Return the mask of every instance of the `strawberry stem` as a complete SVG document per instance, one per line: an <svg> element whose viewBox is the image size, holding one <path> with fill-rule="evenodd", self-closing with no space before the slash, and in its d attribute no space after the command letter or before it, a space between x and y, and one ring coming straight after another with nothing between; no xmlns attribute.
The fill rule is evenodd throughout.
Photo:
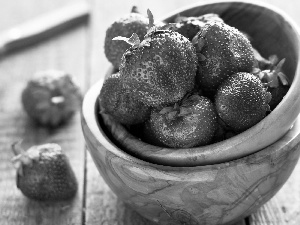
<svg viewBox="0 0 300 225"><path fill-rule="evenodd" d="M11 144L11 147L13 152L15 156L22 154L24 151L24 149L20 147L20 145L22 141L23 140L18 140L20 141L16 141Z"/></svg>
<svg viewBox="0 0 300 225"><path fill-rule="evenodd" d="M138 10L137 6L133 6L131 10L131 13L140 13Z"/></svg>
<svg viewBox="0 0 300 225"><path fill-rule="evenodd" d="M148 9L147 8L147 13L149 20L149 28L150 28L154 26L154 18L152 12Z"/></svg>
<svg viewBox="0 0 300 225"><path fill-rule="evenodd" d="M116 37L111 40L121 40L126 42L132 46L132 47L136 47L139 46L140 42L140 40L137 34L135 33L133 33L130 38L119 36Z"/></svg>

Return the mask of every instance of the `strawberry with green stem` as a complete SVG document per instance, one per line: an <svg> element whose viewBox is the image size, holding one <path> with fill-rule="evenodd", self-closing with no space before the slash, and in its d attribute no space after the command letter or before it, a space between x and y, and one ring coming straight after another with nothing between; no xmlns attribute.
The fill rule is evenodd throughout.
<svg viewBox="0 0 300 225"><path fill-rule="evenodd" d="M32 199L46 201L57 201L70 199L74 197L77 191L78 184L74 173L67 157L62 151L61 147L57 144L51 143L35 146L33 146L26 151L21 148L17 142L12 145L12 149L16 156L11 160L17 169L17 186L25 196Z"/></svg>
<svg viewBox="0 0 300 225"><path fill-rule="evenodd" d="M197 58L194 47L188 39L176 32L166 29L172 24L162 28L155 27L152 13L148 9L149 25L149 29L143 41L140 41L137 34L133 34L130 38L120 37L113 38L116 40L123 40L132 45L123 55L120 67L120 72L122 75L124 85L128 87L132 92L135 98L142 102L146 105L155 107L166 104L174 103L182 99L185 94L193 89L195 82L195 78L197 66Z"/></svg>

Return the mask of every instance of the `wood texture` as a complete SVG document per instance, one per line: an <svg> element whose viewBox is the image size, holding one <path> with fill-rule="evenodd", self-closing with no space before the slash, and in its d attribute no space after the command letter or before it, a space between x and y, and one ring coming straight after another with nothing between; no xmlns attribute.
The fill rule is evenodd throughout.
<svg viewBox="0 0 300 225"><path fill-rule="evenodd" d="M55 130L50 130L33 126L24 114L19 101L19 95L26 81L35 71L50 68L66 69L78 78L84 91L104 75L110 65L104 55L103 47L105 31L107 27L113 20L131 9L132 5L137 5L142 13L149 8L154 12L156 18L160 18L179 7L199 2L199 0L175 0L171 1L151 0L128 0L124 1L114 0L107 1L87 0L92 6L93 12L89 27L82 27L57 36L30 48L17 52L9 56L0 58L0 175L0 223L6 225L65 224L84 225L135 225L152 224L124 205L110 189L99 174L89 154L85 154L84 142L79 122L80 118L77 114L68 125ZM10 162L11 155L10 146L11 142L20 139L24 139L24 148L31 145L53 141L63 145L79 180L79 191L74 201L51 204L35 202L25 198L15 186L15 171ZM264 225L299 224L300 219L299 180L299 166L297 166L291 177L281 190L277 193L275 197L250 217L249 224ZM51 1L47 0L20 0L8 1L0 0L1 4L0 11L1 16L0 25L0 32L27 20L67 5L73 3L74 0ZM266 2L274 4L289 14L300 25L300 19L299 14L300 2L296 1L287 2L278 0L263 0ZM244 220L235 225L247 225ZM87 167L83 166L87 160Z"/></svg>
<svg viewBox="0 0 300 225"><path fill-rule="evenodd" d="M88 92L83 103L82 119L83 132L89 151L99 171L104 179L117 196L146 218L164 225L185 223L190 224L229 224L237 220L241 220L256 210L276 193L286 181L292 172L298 160L300 152L299 144L300 140L300 121L296 122L292 129L281 139L263 150L242 158L224 163L204 166L188 167L171 167L149 163L136 158L119 149L116 142L108 138L119 129L118 124L114 123L107 117L98 118L97 101L98 96L103 80L95 84Z"/></svg>
<svg viewBox="0 0 300 225"><path fill-rule="evenodd" d="M93 1L93 10L94 8L92 23L91 35L92 39L91 43L92 47L91 58L91 85L104 76L105 72L104 72L110 65L106 58L105 58L103 46L106 28L111 24L114 19L125 14L126 9L130 9L134 4L138 6L141 12L145 12L148 7L153 11L156 18L164 17L167 13L189 4L194 4L200 1L197 0L193 1L172 1L172 5L167 1L162 1L158 0L148 1L143 0L141 1L129 0L121 3L115 0L112 0L103 4L98 1ZM110 191L106 192L107 185L103 181L90 157L88 157L87 170L87 205L86 214L87 224L98 224L106 221L113 222L110 224L126 224L125 219L124 220L119 216L124 210L124 205L117 205L114 194ZM265 2L277 5L278 6L289 14L300 24L300 17L295 9L300 7L300 2L293 1L293 4L287 4L279 0L266 0ZM267 224L263 218L267 216L267 221L275 225L281 225L277 223L272 213L265 213L257 220L256 224ZM110 206L104 208L110 212L111 217L119 219L105 219L106 217L101 213L103 204L101 203L104 202ZM275 207L274 211L284 203L283 198L288 195L294 196L291 192L281 192L277 194L282 196L281 201ZM295 179L296 175L290 178L290 182L287 183L285 187L290 188L299 184L299 180ZM287 211L294 209L294 212L300 211L287 202L286 207ZM100 8L104 9L102 11L98 10ZM136 224L144 224L142 223L136 222ZM110 205L108 202L112 199ZM298 205L296 200L295 206ZM261 213L260 209L257 213ZM243 220L240 224L244 224Z"/></svg>
<svg viewBox="0 0 300 225"><path fill-rule="evenodd" d="M79 113L76 114L69 123L62 127L52 130L36 126L25 114L20 101L20 95L28 79L37 71L48 69L59 69L67 71L72 74L79 80L81 85L84 85L86 69L86 60L85 56L86 48L86 28L82 26L35 46L5 57L1 57L0 66L1 79L0 86L0 103L1 107L0 114L0 155L1 174L0 181L0 218L1 224L40 224L82 224L82 216L83 189L84 173L84 143L82 138ZM68 157L79 182L79 188L76 197L71 201L52 203L42 203L28 199L22 195L20 191L16 188L15 175L15 169L11 164L10 160L13 155L10 148L11 142L23 139L23 146L25 149L33 145L54 142L60 144ZM21 21L26 20L34 16L33 10L28 9L28 14L25 15L26 8L22 8L14 7L14 15L23 16ZM47 8L44 1L44 6L40 10L60 7L68 2L61 1ZM77 54L73 53L75 48ZM38 5L39 1L34 1Z"/></svg>

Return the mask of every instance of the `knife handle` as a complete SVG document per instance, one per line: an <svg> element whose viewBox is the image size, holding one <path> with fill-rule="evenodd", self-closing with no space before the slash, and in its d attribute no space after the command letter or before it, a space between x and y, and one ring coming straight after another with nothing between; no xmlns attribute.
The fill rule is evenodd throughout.
<svg viewBox="0 0 300 225"><path fill-rule="evenodd" d="M54 35L87 21L90 13L90 7L88 3L81 1L83 2L74 3L54 11L46 14L7 30L0 33L0 54L8 53L18 49L24 47L34 44L44 39L46 39Z"/></svg>

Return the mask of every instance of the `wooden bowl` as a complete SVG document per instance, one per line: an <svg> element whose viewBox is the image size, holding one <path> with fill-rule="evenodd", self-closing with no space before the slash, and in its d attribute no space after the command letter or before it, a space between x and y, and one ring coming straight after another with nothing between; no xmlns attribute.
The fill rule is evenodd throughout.
<svg viewBox="0 0 300 225"><path fill-rule="evenodd" d="M206 13L214 12L219 14L228 23L250 34L254 39L253 45L265 55L278 54L280 58L286 58L286 63L284 69L292 82L290 89L283 101L260 123L244 132L230 139L211 145L198 148L172 150L145 144L126 131L124 127L104 116L100 116L97 98L103 83L103 79L91 87L85 96L82 108L82 130L90 153L101 175L117 196L142 215L148 219L163 225L196 224L228 224L240 220L253 212L272 197L286 181L297 163L300 153L300 119L296 121L300 106L299 101L300 96L299 89L299 35L296 27L292 21L281 12L268 6L236 1L222 1L196 5L174 13L165 20L172 21L176 14L195 16ZM129 152L128 147L132 148Z"/></svg>
<svg viewBox="0 0 300 225"><path fill-rule="evenodd" d="M300 154L300 118L295 122L293 127L278 141L257 152L235 160L217 164L191 167L169 166L160 165L144 161L129 154L121 149L108 132L101 117L99 118L97 99L101 86L101 80L89 90L84 98L82 110L82 127L85 140L90 153L102 177L117 196L143 216L162 225L180 225L185 224L194 225L198 224L205 225L228 224L246 217L271 198L279 190L289 177L297 162ZM119 127L112 127L113 131Z"/></svg>
<svg viewBox="0 0 300 225"><path fill-rule="evenodd" d="M254 47L266 57L275 54L281 59L286 58L283 69L291 82L291 86L285 97L277 107L265 118L254 126L243 132L227 140L201 147L188 148L184 149L165 148L159 147L143 142L128 132L125 128L109 118L105 119L107 126L119 127L114 130L114 137L123 149L135 156L139 158L147 161L164 165L177 166L194 166L225 162L243 157L260 150L275 142L287 132L294 122L300 110L300 87L299 52L300 37L298 28L290 18L283 13L269 5L248 3L244 1L214 1L209 3L202 3L173 12L162 20L169 22L173 22L177 15L188 16L198 16L207 13L217 13L227 23L250 35ZM111 68L108 73L112 72Z"/></svg>

